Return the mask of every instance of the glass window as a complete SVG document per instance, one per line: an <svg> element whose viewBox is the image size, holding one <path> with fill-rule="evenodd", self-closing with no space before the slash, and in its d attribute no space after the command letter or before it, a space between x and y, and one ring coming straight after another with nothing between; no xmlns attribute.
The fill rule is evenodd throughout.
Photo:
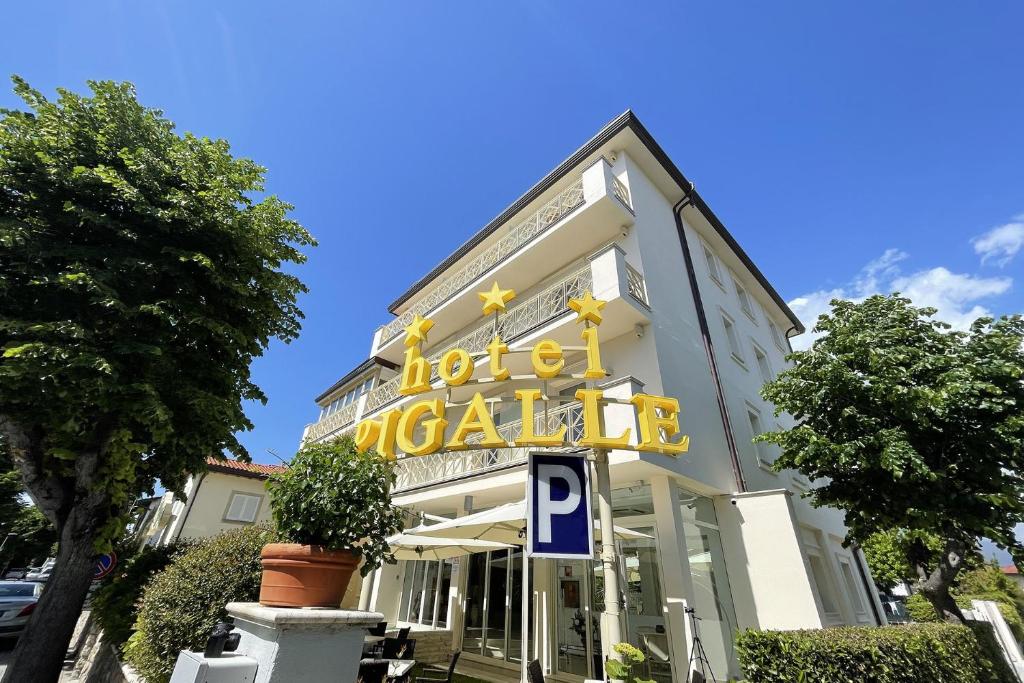
<svg viewBox="0 0 1024 683"><path fill-rule="evenodd" d="M680 506L690 571L695 593L690 603L700 621L699 625L701 638L714 672L724 680L726 671L730 675L737 675L739 670L734 647L734 637L737 627L722 545L712 500L679 489Z"/></svg>
<svg viewBox="0 0 1024 683"><path fill-rule="evenodd" d="M233 493L224 517L224 521L230 521L248 523L254 522L263 496L238 493Z"/></svg>
<svg viewBox="0 0 1024 683"><path fill-rule="evenodd" d="M755 358L762 378L765 383L769 382L773 379L771 367L766 352L755 344L753 347Z"/></svg>
<svg viewBox="0 0 1024 683"><path fill-rule="evenodd" d="M728 316L723 314L722 319L723 325L732 356L741 363L743 363L743 355L734 321Z"/></svg>
<svg viewBox="0 0 1024 683"><path fill-rule="evenodd" d="M769 320L768 325L773 342L780 350L785 351L786 349L786 345L778 326L773 321Z"/></svg>
<svg viewBox="0 0 1024 683"><path fill-rule="evenodd" d="M756 409L748 405L747 408L747 413L752 440L765 432L760 414ZM753 443L755 447L758 460L761 465L771 465L774 461L771 444L761 442Z"/></svg>
<svg viewBox="0 0 1024 683"><path fill-rule="evenodd" d="M831 583L828 578L828 574L822 558L817 554L809 554L808 558L812 573L812 576L825 612L827 616L833 619L839 619L839 609L833 591Z"/></svg>
<svg viewBox="0 0 1024 683"><path fill-rule="evenodd" d="M722 283L721 271L717 256L714 253L707 245L702 243L704 254L708 267L709 274L712 279L719 284Z"/></svg>
<svg viewBox="0 0 1024 683"><path fill-rule="evenodd" d="M855 611L858 615L865 614L865 605L862 599L861 594L854 577L852 567L848 561L840 559L840 567L846 587Z"/></svg>
<svg viewBox="0 0 1024 683"><path fill-rule="evenodd" d="M754 321L754 314L751 300L747 291L734 276L733 282L742 311Z"/></svg>

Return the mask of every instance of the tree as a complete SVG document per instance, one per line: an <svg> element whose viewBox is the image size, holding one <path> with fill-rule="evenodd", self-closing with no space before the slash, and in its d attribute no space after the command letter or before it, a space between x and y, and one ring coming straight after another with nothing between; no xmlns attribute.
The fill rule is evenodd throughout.
<svg viewBox="0 0 1024 683"><path fill-rule="evenodd" d="M16 566L20 567L39 562L48 556L57 540L54 528L38 509L25 500L24 491L20 476L9 459L3 439L0 437L0 542L9 534L14 534L3 543L3 549L0 553L0 576L4 573L8 567Z"/></svg>
<svg viewBox="0 0 1024 683"><path fill-rule="evenodd" d="M908 558L910 547L920 537L931 557L935 557L942 549L940 540L932 534L912 533L902 529L889 529L875 532L862 541L861 547L876 585L885 590L890 590L900 584L913 582L917 576L915 568L911 565Z"/></svg>
<svg viewBox="0 0 1024 683"><path fill-rule="evenodd" d="M861 303L833 300L831 313L819 317L815 330L823 333L808 350L790 355L793 366L764 387L762 396L797 419L794 429L762 435L761 440L778 444L783 450L776 467L794 469L823 483L809 493L813 504L845 508L850 540L863 541L875 533L900 528L914 536L906 551L920 591L944 619L963 619L949 591L980 535L1017 554L1024 549L1014 534L1014 525L1024 520L1024 405L1024 321L1020 316L978 319L967 332L952 332L948 325L932 319L935 309L914 307L908 299L896 295L871 297ZM940 541L941 551L933 558L922 538L933 533Z"/></svg>
<svg viewBox="0 0 1024 683"><path fill-rule="evenodd" d="M292 207L273 196L263 196L265 169L248 159L234 158L226 141L177 134L162 112L139 105L131 83L89 82L89 97L62 90L53 102L15 76L14 88L29 110L0 110L0 427L29 494L60 535L56 567L26 633L19 641L5 681L55 681L91 578L94 556L119 535L134 497L160 483L179 490L187 473L203 470L206 456L226 451L247 458L234 432L253 427L243 412L242 401L267 399L250 378L250 363L275 339L287 342L298 336L302 315L296 300L306 287L283 268L306 260L299 249L316 242L288 213Z"/></svg>

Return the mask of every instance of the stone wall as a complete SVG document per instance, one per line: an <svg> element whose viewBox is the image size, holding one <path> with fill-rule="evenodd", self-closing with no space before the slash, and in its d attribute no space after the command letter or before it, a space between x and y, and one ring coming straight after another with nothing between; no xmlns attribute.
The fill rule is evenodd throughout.
<svg viewBox="0 0 1024 683"><path fill-rule="evenodd" d="M142 683L142 679L128 666L122 663L115 647L105 642L102 631L93 619L88 619L84 627L73 668L62 676L62 683Z"/></svg>
<svg viewBox="0 0 1024 683"><path fill-rule="evenodd" d="M418 662L447 665L450 654L452 638L452 632L448 630L423 630L419 631L413 630L408 637L416 640L414 658ZM387 635L391 636L396 635L390 631Z"/></svg>

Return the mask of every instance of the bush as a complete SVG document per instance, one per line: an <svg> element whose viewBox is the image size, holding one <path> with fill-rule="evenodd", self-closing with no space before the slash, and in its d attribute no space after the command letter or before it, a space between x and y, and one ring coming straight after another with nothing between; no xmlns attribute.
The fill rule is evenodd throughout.
<svg viewBox="0 0 1024 683"><path fill-rule="evenodd" d="M937 622L942 621L937 614L932 604L920 593L914 593L906 599L906 608L911 619L915 622L922 623Z"/></svg>
<svg viewBox="0 0 1024 683"><path fill-rule="evenodd" d="M737 637L737 649L743 673L750 683L807 682L812 683L957 683L969 681L983 683L1011 683L1014 679L1005 677L993 666L986 667L979 642L967 627L942 623L892 627L846 627L804 631L746 631Z"/></svg>
<svg viewBox="0 0 1024 683"><path fill-rule="evenodd" d="M127 660L148 683L165 683L169 679L180 649L202 650L215 624L226 617L225 604L235 601L254 601L258 599L261 571L259 555L263 545L277 540L275 533L265 524L231 531L200 541L174 558L171 563L145 586L140 603L135 631L124 648Z"/></svg>
<svg viewBox="0 0 1024 683"><path fill-rule="evenodd" d="M395 562L385 538L402 529L403 511L391 505L390 489L396 478L393 463L374 452L358 453L351 437L344 437L333 441L304 445L283 472L272 477L268 487L275 524L285 538L294 543L321 546L329 550L347 550L359 553L363 560L361 572L364 576L384 562Z"/></svg>
<svg viewBox="0 0 1024 683"><path fill-rule="evenodd" d="M170 563L174 557L187 547L181 543L164 546L146 546L132 554L118 552L119 560L118 566L103 581L92 598L92 612L103 631L105 641L121 649L132 633L137 615L139 598L146 584Z"/></svg>

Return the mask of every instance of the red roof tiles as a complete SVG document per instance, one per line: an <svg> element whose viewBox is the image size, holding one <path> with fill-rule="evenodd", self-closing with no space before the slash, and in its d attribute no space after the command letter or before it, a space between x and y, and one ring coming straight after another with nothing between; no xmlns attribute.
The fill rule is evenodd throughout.
<svg viewBox="0 0 1024 683"><path fill-rule="evenodd" d="M284 471L286 467L282 465L270 465L254 463L246 463L234 460L216 458L209 456L206 460L208 467L213 470L230 473L236 473L243 476L257 476L261 478L265 478L271 475Z"/></svg>

